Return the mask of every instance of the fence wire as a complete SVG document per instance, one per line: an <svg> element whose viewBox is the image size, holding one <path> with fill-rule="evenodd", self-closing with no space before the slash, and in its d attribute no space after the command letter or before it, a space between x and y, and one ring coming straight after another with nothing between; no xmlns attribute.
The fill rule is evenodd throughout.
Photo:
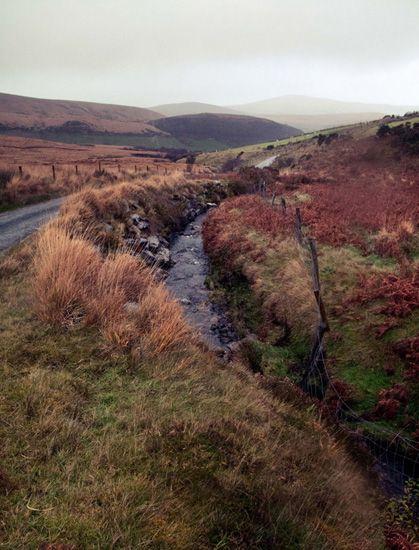
<svg viewBox="0 0 419 550"><path fill-rule="evenodd" d="M332 413L334 421L342 432L349 436L350 440L361 445L375 461L375 469L386 489L392 494L401 494L406 481L413 478L418 480L419 464L418 443L399 432L395 432L376 422L366 419L356 412L340 393L328 369L323 339L325 331L325 318L320 306L322 304L320 290L316 289L321 300L317 302L319 307L319 325L316 332L311 355L303 373L300 385L303 390L312 396L317 398L321 404L326 404L332 395L337 401L338 405ZM300 213L297 208L295 219L295 232L296 246L312 248L313 240L302 234L301 227L302 222ZM266 183L260 179L255 190L267 201ZM287 208L285 197L280 197L280 208L285 216ZM273 194L270 203L273 208L277 208L274 201L277 195ZM311 255L312 272L315 268L314 264L315 258Z"/></svg>

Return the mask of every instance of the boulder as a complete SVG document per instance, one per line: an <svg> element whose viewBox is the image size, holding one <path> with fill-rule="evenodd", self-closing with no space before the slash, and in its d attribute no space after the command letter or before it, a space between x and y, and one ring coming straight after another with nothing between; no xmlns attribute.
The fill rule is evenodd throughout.
<svg viewBox="0 0 419 550"><path fill-rule="evenodd" d="M156 262L158 266L163 267L169 267L171 264L171 257L169 248L163 247L157 253L155 257Z"/></svg>
<svg viewBox="0 0 419 550"><path fill-rule="evenodd" d="M148 221L137 214L134 214L130 216L130 218L131 222L140 229L144 230L148 229L150 225Z"/></svg>
<svg viewBox="0 0 419 550"><path fill-rule="evenodd" d="M142 230L146 230L149 229L150 225L148 221L144 219L140 219L137 224L138 228Z"/></svg>
<svg viewBox="0 0 419 550"><path fill-rule="evenodd" d="M152 251L157 251L157 248L158 250L160 244L160 240L158 236L156 235L150 235L152 236L148 237L148 249Z"/></svg>

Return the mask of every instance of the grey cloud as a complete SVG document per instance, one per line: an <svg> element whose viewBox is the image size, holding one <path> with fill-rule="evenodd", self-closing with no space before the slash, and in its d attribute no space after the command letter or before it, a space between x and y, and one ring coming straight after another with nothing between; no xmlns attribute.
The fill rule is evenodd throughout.
<svg viewBox="0 0 419 550"><path fill-rule="evenodd" d="M332 83L342 81L342 92L347 94L347 81L365 79L365 97L374 92L373 75L387 70L390 79L404 74L404 95L394 84L384 93L400 94L400 102L410 101L418 81L404 69L419 61L419 1L413 0L115 0L0 0L0 89L28 94L42 93L49 98L57 93L64 98L66 89L78 98L105 100L110 96L120 102L152 103L184 99L206 100L215 97L218 101L233 102L246 98L243 89L247 82L242 67L248 66L248 81L260 76L260 67L265 67L269 77L257 87L253 81L248 96L266 97L265 88L276 88L270 73L277 66L276 96L291 84L298 87L286 93L310 93L309 85L324 93L320 80L324 80L325 93ZM308 73L313 66L320 66L319 82L302 83L305 66ZM211 72L211 79L203 70L204 66ZM216 95L211 89L211 84L217 87Z"/></svg>

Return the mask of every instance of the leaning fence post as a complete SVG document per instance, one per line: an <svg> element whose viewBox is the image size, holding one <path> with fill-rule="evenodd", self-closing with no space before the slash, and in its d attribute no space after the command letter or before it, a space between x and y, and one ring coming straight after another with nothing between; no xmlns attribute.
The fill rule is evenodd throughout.
<svg viewBox="0 0 419 550"><path fill-rule="evenodd" d="M297 206L295 214L295 233L297 240L298 241L301 246L303 242L302 229L302 225L300 209Z"/></svg>
<svg viewBox="0 0 419 550"><path fill-rule="evenodd" d="M19 174L21 178L23 175L23 171L22 166L19 166L18 168L19 170Z"/></svg>
<svg viewBox="0 0 419 550"><path fill-rule="evenodd" d="M317 250L315 241L313 238L309 238L309 246L311 257L312 275L313 285L313 289L318 306L322 324L325 331L329 330L329 326L326 313L325 307L321 296L320 289L320 282L318 260Z"/></svg>
<svg viewBox="0 0 419 550"><path fill-rule="evenodd" d="M52 171L53 179L55 180L56 178L55 165L52 165Z"/></svg>

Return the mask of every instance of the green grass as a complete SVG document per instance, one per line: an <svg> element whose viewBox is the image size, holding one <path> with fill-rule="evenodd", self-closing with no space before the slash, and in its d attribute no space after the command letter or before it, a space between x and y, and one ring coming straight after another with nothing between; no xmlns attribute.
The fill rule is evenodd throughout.
<svg viewBox="0 0 419 550"><path fill-rule="evenodd" d="M2 380L0 438L0 504L2 511L0 543L5 548L38 548L41 543L66 543L82 548L304 548L381 547L380 515L367 484L345 453L310 412L270 396L241 365L220 365L212 355L192 344L184 349L154 358L135 359L131 356L108 348L96 327L76 326L67 330L54 329L39 322L32 312L31 278L26 264L18 274L3 273L0 282L0 374Z"/></svg>
<svg viewBox="0 0 419 550"><path fill-rule="evenodd" d="M374 255L364 256L354 247L342 247L338 249L321 244L319 258L323 291L326 307L329 311L329 318L331 326L331 335L327 337L327 347L334 375L351 384L355 390L355 400L353 406L357 412L362 413L369 411L375 406L380 391L396 383L403 381L404 364L391 348L391 344L397 340L415 336L418 324L418 311L400 321L400 326L389 330L384 337L377 338L375 329L386 320L384 315L376 314L377 302L344 305L347 298L355 293L358 287L358 278L361 273L369 275L375 272L395 272L397 268L394 260L381 258ZM390 422L393 430L402 429L400 417ZM392 367L396 372L390 376L385 372L385 367ZM342 312L335 312L337 307L343 307Z"/></svg>

